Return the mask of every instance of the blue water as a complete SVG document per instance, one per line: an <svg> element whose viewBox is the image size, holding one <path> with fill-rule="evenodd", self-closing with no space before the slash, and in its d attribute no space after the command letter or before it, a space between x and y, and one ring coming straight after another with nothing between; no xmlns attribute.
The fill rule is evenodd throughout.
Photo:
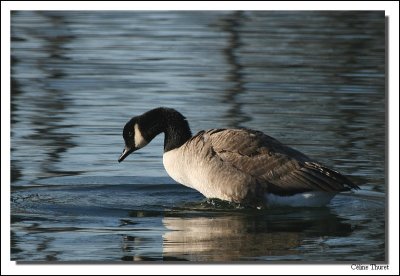
<svg viewBox="0 0 400 276"><path fill-rule="evenodd" d="M385 252L385 197L385 24L382 12L118 12L17 11L11 13L11 259L19 261L228 261L350 262L383 261L387 259ZM250 210L224 202L206 199L196 191L175 183L166 173L162 164L163 136L159 136L146 147L118 164L117 159L123 148L122 129L128 118L159 106L174 107L187 117L193 132L213 127L248 127L262 131L345 174L361 187L360 191L338 195L326 208L302 208Z"/></svg>

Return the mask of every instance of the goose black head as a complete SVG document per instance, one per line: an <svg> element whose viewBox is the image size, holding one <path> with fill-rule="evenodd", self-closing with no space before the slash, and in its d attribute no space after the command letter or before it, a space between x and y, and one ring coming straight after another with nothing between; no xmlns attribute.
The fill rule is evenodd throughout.
<svg viewBox="0 0 400 276"><path fill-rule="evenodd" d="M123 130L123 137L125 142L125 146L123 151L118 160L118 162L120 162L124 160L128 155L137 150L147 145L149 141L145 139L141 130L139 117L134 117L128 122L127 122Z"/></svg>

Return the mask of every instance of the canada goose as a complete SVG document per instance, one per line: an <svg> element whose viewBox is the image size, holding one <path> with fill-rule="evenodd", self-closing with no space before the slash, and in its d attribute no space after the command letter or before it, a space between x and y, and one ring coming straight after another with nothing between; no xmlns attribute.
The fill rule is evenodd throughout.
<svg viewBox="0 0 400 276"><path fill-rule="evenodd" d="M282 144L275 139L259 131L247 129L212 129L201 131L193 136L185 117L174 109L160 107L149 111L128 121L123 130L123 137L125 141L125 147L118 161L122 161L131 153L145 146L157 135L164 132L164 145L163 164L168 174L177 182L197 190L208 198L216 198L255 207L275 205L302 206L322 206L327 204L338 192L360 188L343 175L316 162L300 152Z"/></svg>

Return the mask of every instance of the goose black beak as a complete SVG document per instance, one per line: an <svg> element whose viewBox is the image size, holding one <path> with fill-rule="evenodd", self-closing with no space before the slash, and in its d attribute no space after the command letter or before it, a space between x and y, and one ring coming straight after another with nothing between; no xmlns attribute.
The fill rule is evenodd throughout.
<svg viewBox="0 0 400 276"><path fill-rule="evenodd" d="M131 147L126 146L123 151L119 158L118 157L118 162L122 162L125 158L135 150L134 148L129 148Z"/></svg>

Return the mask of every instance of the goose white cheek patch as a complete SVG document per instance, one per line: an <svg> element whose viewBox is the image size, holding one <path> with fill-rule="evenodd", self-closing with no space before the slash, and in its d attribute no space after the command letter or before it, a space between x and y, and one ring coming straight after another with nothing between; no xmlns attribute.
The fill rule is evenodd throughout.
<svg viewBox="0 0 400 276"><path fill-rule="evenodd" d="M143 137L140 130L139 129L138 124L135 124L134 127L135 134L134 136L135 148L139 149L147 145L148 143Z"/></svg>

